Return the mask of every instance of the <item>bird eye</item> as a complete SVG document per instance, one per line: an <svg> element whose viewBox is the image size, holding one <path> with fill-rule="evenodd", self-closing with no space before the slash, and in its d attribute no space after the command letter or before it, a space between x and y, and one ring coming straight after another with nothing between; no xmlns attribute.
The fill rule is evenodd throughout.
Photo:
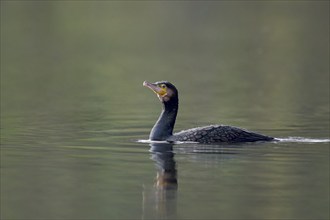
<svg viewBox="0 0 330 220"><path fill-rule="evenodd" d="M166 85L165 84L161 84L160 87L164 89L165 87L166 89Z"/></svg>

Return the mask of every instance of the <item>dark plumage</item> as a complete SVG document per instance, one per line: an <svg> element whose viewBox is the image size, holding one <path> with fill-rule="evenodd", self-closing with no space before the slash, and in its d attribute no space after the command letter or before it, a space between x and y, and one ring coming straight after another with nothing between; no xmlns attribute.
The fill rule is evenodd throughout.
<svg viewBox="0 0 330 220"><path fill-rule="evenodd" d="M209 126L194 128L176 133L167 139L169 141L189 141L203 143L226 143L245 142L266 141L270 141L274 139L274 138L266 136L235 127L223 125L209 125Z"/></svg>
<svg viewBox="0 0 330 220"><path fill-rule="evenodd" d="M186 130L173 134L173 130L178 110L178 92L174 85L166 81L151 83L145 81L143 85L149 88L155 92L163 105L163 109L159 118L151 131L149 138L152 140L173 142L174 141L187 141L203 143L232 143L245 142L268 141L274 140L274 138L235 127L223 125L211 125L203 127L199 127Z"/></svg>

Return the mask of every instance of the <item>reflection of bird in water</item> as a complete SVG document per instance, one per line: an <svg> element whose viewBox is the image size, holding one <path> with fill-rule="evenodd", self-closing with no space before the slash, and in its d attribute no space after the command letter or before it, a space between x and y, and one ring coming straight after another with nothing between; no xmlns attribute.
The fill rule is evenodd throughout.
<svg viewBox="0 0 330 220"><path fill-rule="evenodd" d="M177 176L176 163L174 160L174 154L172 150L173 145L169 144L162 143L159 143L155 144L151 144L152 160L156 161L156 166L158 170L157 173L156 181L155 185L160 189L173 189L177 188Z"/></svg>
<svg viewBox="0 0 330 220"><path fill-rule="evenodd" d="M149 146L151 146L150 151L152 154L151 159L155 161L157 170L157 174L154 186L152 190L152 194L147 197L146 191L144 192L143 211L143 218L154 219L159 219L176 218L177 182L177 176L176 163L174 160L174 154L172 150L172 144L162 143L154 143Z"/></svg>
<svg viewBox="0 0 330 220"><path fill-rule="evenodd" d="M150 140L165 141L173 142L176 141L189 141L203 143L230 143L245 142L268 141L274 140L274 138L249 131L235 127L230 126L218 125L213 125L202 127L195 128L183 131L173 134L173 130L178 110L178 91L174 85L166 81L151 83L145 81L143 85L149 88L155 92L163 105L163 110L158 120L151 131L150 136Z"/></svg>

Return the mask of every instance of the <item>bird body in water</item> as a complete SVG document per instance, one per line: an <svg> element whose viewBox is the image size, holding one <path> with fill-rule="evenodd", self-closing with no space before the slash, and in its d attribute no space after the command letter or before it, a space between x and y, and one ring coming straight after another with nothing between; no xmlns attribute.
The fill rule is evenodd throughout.
<svg viewBox="0 0 330 220"><path fill-rule="evenodd" d="M143 86L147 87L156 93L163 105L163 109L157 121L153 127L150 133L149 139L153 141L163 141L174 142L178 141L193 142L204 143L208 144L213 143L234 143L245 142L268 141L274 140L274 138L232 126L222 125L212 125L194 128L173 134L173 130L175 123L179 105L178 91L174 85L166 81L151 83L144 81Z"/></svg>

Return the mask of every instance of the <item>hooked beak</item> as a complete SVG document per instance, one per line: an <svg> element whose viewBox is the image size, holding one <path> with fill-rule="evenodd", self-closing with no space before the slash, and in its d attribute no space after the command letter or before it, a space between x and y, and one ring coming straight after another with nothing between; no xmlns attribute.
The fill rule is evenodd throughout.
<svg viewBox="0 0 330 220"><path fill-rule="evenodd" d="M157 94L158 95L162 97L166 95L167 93L166 89L162 88L161 88L155 84L147 82L148 81L144 81L143 84L143 86L147 87Z"/></svg>

